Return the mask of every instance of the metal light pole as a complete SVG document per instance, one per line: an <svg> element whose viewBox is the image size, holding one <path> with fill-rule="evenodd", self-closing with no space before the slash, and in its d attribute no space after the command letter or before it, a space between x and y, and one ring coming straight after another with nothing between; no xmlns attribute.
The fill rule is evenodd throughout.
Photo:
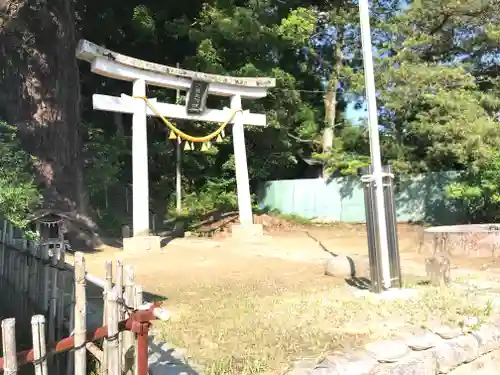
<svg viewBox="0 0 500 375"><path fill-rule="evenodd" d="M382 171L379 135L378 120L373 61L371 35L369 13L369 5L368 0L359 0L360 23L365 77L366 94L368 105L368 124L370 143L370 150L372 166L372 177L375 183L375 197L377 209L378 239L381 258L382 276L382 284L387 290L391 286L388 241L385 210Z"/></svg>

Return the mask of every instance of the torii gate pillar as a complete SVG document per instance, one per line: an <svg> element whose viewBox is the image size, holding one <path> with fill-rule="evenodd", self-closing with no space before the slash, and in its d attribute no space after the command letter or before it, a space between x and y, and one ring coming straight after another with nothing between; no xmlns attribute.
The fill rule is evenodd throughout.
<svg viewBox="0 0 500 375"><path fill-rule="evenodd" d="M221 110L201 108L200 112L195 114L187 112L186 107L180 105L154 102L156 109L163 117L197 121L224 122L230 118L234 110L241 110L233 117L233 140L240 224L233 227L233 237L246 239L258 235L262 235L262 226L253 223L251 200L244 134L244 125L266 126L266 118L264 114L257 114L246 111L242 112L242 98L255 99L266 97L268 88L275 87L275 79L267 78L243 78L215 75L175 68L146 61L119 54L81 39L76 50L77 58L90 62L92 72L112 78L133 82L132 96L123 95L118 97L97 94L93 95L93 109L132 114L133 118L132 162L133 170L133 238L124 239L124 251L129 247L134 251L139 248L155 250L160 248L160 238L155 236L150 236L149 217L149 189L146 117L157 115L142 99L132 97L137 96L145 97L147 85L151 85L185 91L189 90L194 83L202 83L206 86L207 94L230 97L231 101L231 108Z"/></svg>
<svg viewBox="0 0 500 375"><path fill-rule="evenodd" d="M241 113L237 113L234 118L233 133L233 141L234 151L235 167L237 187L237 194L240 223L247 225L253 223L250 194L248 170L246 154L246 147L244 137L244 125L241 117ZM231 110L241 110L242 108L240 95L236 95L231 98Z"/></svg>
<svg viewBox="0 0 500 375"><path fill-rule="evenodd" d="M263 236L263 228L261 224L254 224L251 203L251 198L248 169L247 161L246 148L244 134L244 124L241 118L241 112L235 115L233 129L233 141L237 190L237 196L240 225L236 224L232 226L232 237L235 239L245 239ZM231 110L242 110L241 95L236 95L231 97Z"/></svg>
<svg viewBox="0 0 500 375"><path fill-rule="evenodd" d="M149 217L149 183L148 160L147 125L146 104L143 100L136 102L132 122L132 189L133 237L140 237L149 236L150 232ZM144 80L140 79L134 81L132 90L133 96L146 96L146 84Z"/></svg>

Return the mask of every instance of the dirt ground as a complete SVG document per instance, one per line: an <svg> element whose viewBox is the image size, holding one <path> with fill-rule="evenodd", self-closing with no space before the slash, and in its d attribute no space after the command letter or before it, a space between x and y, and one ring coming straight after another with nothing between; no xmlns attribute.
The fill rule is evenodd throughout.
<svg viewBox="0 0 500 375"><path fill-rule="evenodd" d="M348 255L360 260L368 260L368 252L365 226L361 224L337 224L333 225L300 225L291 228L266 231L264 239L247 244L235 243L225 234L211 238L202 238L192 237L173 240L165 246L160 254L123 254L120 248L105 245L99 249L86 255L88 272L102 277L104 259L122 258L126 264L131 264L137 269L137 279L149 292L164 295L172 294L174 284L183 288L200 284L221 284L252 280L259 282L270 278L288 283L292 280L309 280L313 278L320 283L332 284L332 279L320 277L323 273L324 262L334 254ZM398 228L399 246L403 273L416 276L424 274L424 260L432 243L429 238L424 238L422 226L399 223ZM463 269L478 270L497 267L495 259L464 255L451 257L454 266Z"/></svg>
<svg viewBox="0 0 500 375"><path fill-rule="evenodd" d="M104 246L94 252L86 254L88 272L97 276L103 276L103 264L106 259L122 258L126 264L132 264L137 272L137 282L144 285L145 290L160 295L172 295L174 285L188 289L190 285L207 284L232 284L239 281L249 282L253 280L259 282L270 278L287 284L292 280L311 282L312 277L319 283L331 284L333 279L320 277L323 273L323 265L325 260L332 256L330 253L348 255L366 259L368 255L366 234L364 225L336 225L334 226L299 226L295 228L268 232L263 240L248 244L234 243L224 235L213 238L191 238L175 239L165 246L160 254L123 254L118 247ZM399 225L400 249L402 258L419 260L420 256L417 251L421 237L421 227L408 225Z"/></svg>
<svg viewBox="0 0 500 375"><path fill-rule="evenodd" d="M264 239L251 244L234 243L223 233L210 239L188 238L172 240L159 254L142 253L124 254L117 248L106 246L85 255L88 273L103 277L103 260L121 258L136 268L137 280L152 299L165 300L164 306L172 313L172 321L161 327L163 337L177 347L187 348L188 354L204 367L204 374L250 374L280 369L292 360L303 355L320 355L333 350L358 345L374 337L382 337L381 328L399 329L409 322L420 324L435 316L451 320L462 314L471 313L471 304L463 296L452 292L424 290L426 306L418 300L403 305L379 304L375 306L367 305L365 300L353 299L351 290L343 279L324 276L324 261L334 254L350 255L357 259L366 259L368 254L365 226L338 224L329 226L309 225L293 225L289 227L269 228ZM425 276L422 227L412 225L398 225L398 231L403 273L406 279L416 280ZM481 270L492 259L474 259L465 257L454 257L455 266L473 272ZM397 319L393 317L395 307L403 312ZM451 305L458 306L451 312L447 311ZM480 315L482 311L473 310L474 315Z"/></svg>

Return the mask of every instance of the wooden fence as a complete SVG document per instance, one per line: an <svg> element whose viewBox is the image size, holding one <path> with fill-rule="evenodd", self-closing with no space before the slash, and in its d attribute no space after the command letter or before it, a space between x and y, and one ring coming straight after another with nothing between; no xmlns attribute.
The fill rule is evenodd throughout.
<svg viewBox="0 0 500 375"><path fill-rule="evenodd" d="M142 287L135 284L135 273L132 267L126 266L119 260L113 265L112 261L105 261L105 279L101 280L86 274L85 259L82 253L75 253L73 266L65 262L65 246L62 241L54 240L42 243L14 237L15 229L5 220L0 235L3 246L0 246L0 290L3 302L0 306L1 315L16 317L3 319L1 323L3 347L3 356L0 360L0 367L7 374L23 373L21 365L32 362L36 375L61 374L87 375L90 370L87 365L95 367L94 372L98 374L116 375L137 373L138 335L132 331L134 327L130 322L138 310L154 310L154 317L165 317L165 313L150 304L143 304ZM89 303L86 293L88 282L102 287L103 317L102 327L94 332L87 332L87 307ZM140 324L145 324L146 336L149 323L144 317ZM18 349L26 349L33 348L20 353Z"/></svg>

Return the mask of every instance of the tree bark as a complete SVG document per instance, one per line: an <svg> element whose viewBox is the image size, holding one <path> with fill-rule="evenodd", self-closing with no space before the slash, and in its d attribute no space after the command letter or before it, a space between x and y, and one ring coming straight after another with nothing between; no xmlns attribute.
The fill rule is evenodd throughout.
<svg viewBox="0 0 500 375"><path fill-rule="evenodd" d="M80 101L79 76L75 53L76 40L75 35L75 17L72 0L4 0L0 12L0 118L10 124L17 126L23 147L37 159L38 181L41 185L44 197L44 205L48 208L54 208L77 213L86 213L85 191L83 181L80 138L78 130L80 119L79 105Z"/></svg>
<svg viewBox="0 0 500 375"><path fill-rule="evenodd" d="M323 134L323 145L322 149L323 153L327 153L332 150L335 133L335 128L337 105L337 92L340 73L342 65L343 32L343 28L339 28L335 47L333 67L331 75L328 81L324 98L325 116L325 126ZM323 173L323 177L327 176L324 168Z"/></svg>
<svg viewBox="0 0 500 375"><path fill-rule="evenodd" d="M75 52L76 43L75 30L75 16L73 0L0 0L0 43L0 119L17 127L22 145L34 157L37 170L37 179L44 197L44 208L65 212L67 219L68 237L75 246L95 246L101 242L97 234L97 227L88 214L79 129L80 119L80 98L79 75Z"/></svg>

